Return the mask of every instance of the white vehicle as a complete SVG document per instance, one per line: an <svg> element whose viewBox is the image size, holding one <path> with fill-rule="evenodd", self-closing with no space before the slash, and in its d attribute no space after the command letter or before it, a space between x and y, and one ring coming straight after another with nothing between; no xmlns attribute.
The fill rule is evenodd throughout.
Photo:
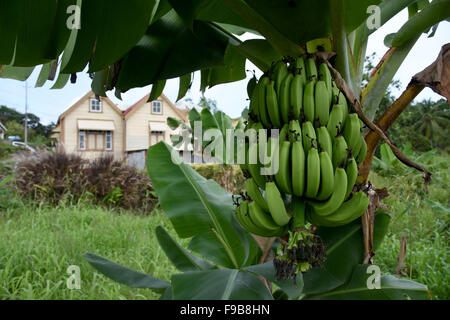
<svg viewBox="0 0 450 320"><path fill-rule="evenodd" d="M14 141L13 143L12 141L12 146L25 148L26 149L33 153L37 151L36 150L30 146L22 142Z"/></svg>

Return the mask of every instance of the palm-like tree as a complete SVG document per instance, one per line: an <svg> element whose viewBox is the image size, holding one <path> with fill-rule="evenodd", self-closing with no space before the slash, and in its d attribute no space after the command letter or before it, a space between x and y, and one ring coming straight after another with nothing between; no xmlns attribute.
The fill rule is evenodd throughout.
<svg viewBox="0 0 450 320"><path fill-rule="evenodd" d="M415 132L421 134L429 140L432 147L435 147L440 138L448 137L450 122L449 106L444 99L434 102L429 99L417 104L413 106L414 120L415 124L411 127Z"/></svg>

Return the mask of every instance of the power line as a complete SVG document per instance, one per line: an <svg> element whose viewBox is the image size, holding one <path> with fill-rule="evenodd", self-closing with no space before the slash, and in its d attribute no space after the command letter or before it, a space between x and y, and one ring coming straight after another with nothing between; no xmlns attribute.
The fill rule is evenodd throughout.
<svg viewBox="0 0 450 320"><path fill-rule="evenodd" d="M41 116L55 118L57 118L58 115L47 113L43 111L39 111L34 108L28 108L29 112L36 115ZM24 107L11 102L4 99L0 98L0 104L4 104L9 107L15 107L14 109L18 108L22 108ZM20 112L19 110L18 112Z"/></svg>
<svg viewBox="0 0 450 320"><path fill-rule="evenodd" d="M22 108L23 106L24 105L19 105L14 102L12 102L8 100L1 98L0 97L0 102L3 101L1 102L17 108Z"/></svg>

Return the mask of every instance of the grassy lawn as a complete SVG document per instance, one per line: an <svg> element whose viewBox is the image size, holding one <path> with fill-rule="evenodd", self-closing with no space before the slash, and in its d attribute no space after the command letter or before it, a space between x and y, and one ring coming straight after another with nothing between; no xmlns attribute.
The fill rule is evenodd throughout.
<svg viewBox="0 0 450 320"><path fill-rule="evenodd" d="M149 216L135 216L128 213L114 213L100 208L76 207L51 209L46 207L38 208L25 206L14 210L8 210L6 214L0 212L0 299L158 299L157 295L146 289L134 289L115 283L95 271L82 257L85 252L92 252L139 271L154 275L159 278L169 280L174 269L159 246L154 233L155 227L159 225L165 226L171 231L169 222L165 215L156 210ZM81 290L69 290L65 283L69 275L65 272L70 265L78 265L81 269Z"/></svg>
<svg viewBox="0 0 450 320"><path fill-rule="evenodd" d="M146 289L134 289L115 283L95 271L82 257L85 252L93 252L130 268L168 280L175 270L159 246L154 233L155 226L162 225L178 240L167 217L157 209L148 216L139 216L127 211L115 212L98 207L86 205L53 208L44 206L35 206L16 200L11 202L14 208L0 209L0 299L155 299L159 297ZM449 172L446 156L437 156L424 163L433 173L433 182L424 194L421 175L410 169L398 167L385 172L372 173L370 180L379 188L387 187L391 196L383 201L391 209L392 221L388 235L375 256L375 262L384 272L393 274L396 269L401 237L404 232L407 238L407 273L410 278L427 285L432 292L434 299L449 299L449 230L448 225L450 191L447 186ZM65 284L69 275L65 272L71 264L81 267L81 290L69 290ZM179 241L186 246L188 241Z"/></svg>
<svg viewBox="0 0 450 320"><path fill-rule="evenodd" d="M387 187L391 195L382 202L389 206L392 219L387 237L377 252L375 259L375 264L379 265L383 271L391 274L395 273L402 234L406 234L407 242L406 272L411 279L426 284L432 292L434 299L450 299L449 240L449 207L450 191L448 187L450 172L448 166L448 156L435 155L427 159L417 159L433 173L433 180L425 194L421 175L412 169L403 167L392 168L387 172L380 174L372 173L370 179L377 188Z"/></svg>

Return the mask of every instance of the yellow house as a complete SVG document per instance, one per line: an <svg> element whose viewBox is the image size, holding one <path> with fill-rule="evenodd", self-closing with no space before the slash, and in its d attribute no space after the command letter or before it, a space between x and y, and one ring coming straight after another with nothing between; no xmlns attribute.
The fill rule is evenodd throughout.
<svg viewBox="0 0 450 320"><path fill-rule="evenodd" d="M145 97L131 107L124 111L120 109L108 98L102 97L98 100L93 92L89 92L68 109L59 117L57 126L53 131L52 137L57 140L59 149L69 153L75 153L87 159L94 159L102 155L109 154L120 160L127 159L133 165L141 168L145 167L146 150L152 145L164 141L170 144L170 135L175 133L166 124L167 118L172 117L187 122L187 111L178 109L164 94L155 101L147 102L149 96Z"/></svg>
<svg viewBox="0 0 450 320"><path fill-rule="evenodd" d="M167 118L169 117L181 120L185 123L188 123L188 111L179 109L163 94L156 100L149 102L149 95L144 97L134 105L124 111L125 149L130 165L138 167L142 167L142 163L145 163L146 153L149 147L161 141L164 141L171 145L170 135L181 132L171 130L167 123Z"/></svg>

